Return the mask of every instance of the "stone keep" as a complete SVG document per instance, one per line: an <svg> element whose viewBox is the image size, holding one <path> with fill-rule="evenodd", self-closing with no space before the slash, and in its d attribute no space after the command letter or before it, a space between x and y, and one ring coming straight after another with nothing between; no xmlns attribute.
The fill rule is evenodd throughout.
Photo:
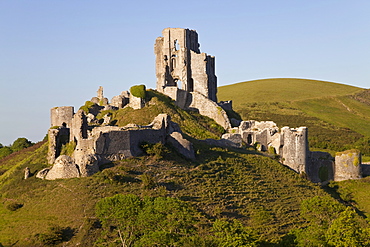
<svg viewBox="0 0 370 247"><path fill-rule="evenodd" d="M178 88L188 92L197 92L202 94L211 100L217 102L217 78L215 74L215 57L200 52L197 32L193 30L178 28L167 28L162 31L163 37L157 37L155 44L156 66L157 88L158 91L168 95L174 91L170 88ZM176 100L176 95L169 96Z"/></svg>

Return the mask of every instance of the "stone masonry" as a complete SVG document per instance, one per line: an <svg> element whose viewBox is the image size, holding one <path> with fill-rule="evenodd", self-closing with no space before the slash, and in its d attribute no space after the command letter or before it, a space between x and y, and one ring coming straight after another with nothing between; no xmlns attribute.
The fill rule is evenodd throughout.
<svg viewBox="0 0 370 247"><path fill-rule="evenodd" d="M175 100L176 105L183 109L197 111L201 114L212 118L228 132L222 136L221 140L208 139L203 141L210 145L240 148L243 144L254 145L261 151L266 151L279 156L282 163L298 173L305 174L313 182L323 183L332 180L339 181L347 179L362 178L361 155L356 149L338 153L334 159L329 153L321 152L310 152L308 142L308 129L304 127L294 128L284 127L279 129L273 121L240 121L233 119L233 129L225 110L232 110L232 101L217 103L217 78L215 74L215 57L200 52L197 31L179 28L167 28L162 31L162 37L158 37L155 43L157 90ZM145 100L134 96L127 91L123 91L120 95L112 97L111 104L103 94L103 87L98 87L97 96L90 99L88 114L81 110L75 113L72 106L55 107L51 109L51 127L48 131L49 144L48 163L54 165L39 172L36 177L44 179L54 179L89 176L99 171L99 166L104 163L142 154L140 146L143 142L152 143L171 143L174 148L187 159L194 160L195 154L191 143L184 138L178 125L170 120L169 116L165 114L159 114L148 127L131 124L124 127L110 126L110 115L105 115L102 122L95 117L104 110L115 110L126 107L137 109L145 107ZM76 146L71 156L61 155L62 146L72 141Z"/></svg>
<svg viewBox="0 0 370 247"><path fill-rule="evenodd" d="M167 28L162 31L163 37L158 37L155 43L154 50L156 57L156 73L157 81L156 90L172 98L180 108L196 110L201 114L212 118L226 130L231 128L230 122L224 109L217 104L217 78L215 74L215 57L200 52L197 32L193 30L178 28Z"/></svg>

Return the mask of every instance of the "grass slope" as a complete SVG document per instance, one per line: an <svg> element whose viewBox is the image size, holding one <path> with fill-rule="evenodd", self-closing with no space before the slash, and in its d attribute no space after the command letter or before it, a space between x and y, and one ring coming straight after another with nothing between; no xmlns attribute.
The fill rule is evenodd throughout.
<svg viewBox="0 0 370 247"><path fill-rule="evenodd" d="M287 126L293 127L306 126L309 128L309 139L311 148L338 151L355 147L360 148L363 153L369 155L370 153L369 145L370 135L370 98L368 90L346 85L322 81L298 79L271 79L261 80L239 83L219 88L218 98L221 100L233 100L234 109L241 115L243 119L271 120L277 123L280 127Z"/></svg>
<svg viewBox="0 0 370 247"><path fill-rule="evenodd" d="M331 96L341 96L356 93L362 91L363 89L356 87L346 85L323 81L303 79L285 78L278 78L274 79L267 79L248 81L220 87L218 89L218 100L233 100L233 104L237 109L242 103L265 102L276 102L301 100Z"/></svg>
<svg viewBox="0 0 370 247"><path fill-rule="evenodd" d="M40 236L47 233L49 228L56 225L64 230L65 240L70 245L93 246L101 235L101 230L95 214L95 204L102 198L119 194L135 194L139 196L166 196L178 198L192 204L201 214L202 235L207 236L210 232L212 223L217 219L237 219L254 229L264 241L275 242L290 230L307 224L300 217L300 202L305 199L326 193L317 186L309 182L281 164L252 150L233 150L211 147L191 138L216 136L216 127L209 127L214 123L207 118L182 111L173 105L171 101L153 92L149 106L145 109L137 110L127 109L125 113L115 111L112 118L122 125L126 124L123 116L130 118L136 114L138 123L145 124L160 111L170 113L173 120L178 121L189 138L193 141L197 158L196 162L190 162L180 157L171 147L167 147L170 151L162 159L146 156L122 160L106 166L102 171L90 177L50 181L35 178L36 172L48 166L46 161L47 143L41 143L17 153L6 159L0 161L0 166L4 168L4 172L0 177L0 243L5 246L42 246ZM24 167L29 167L33 176L26 180L22 179ZM20 205L17 209L11 205ZM146 112L150 108L153 112Z"/></svg>
<svg viewBox="0 0 370 247"><path fill-rule="evenodd" d="M122 160L91 177L50 181L37 179L33 176L26 180L22 179L24 166L29 166L33 173L45 166L45 159L40 164L40 159L27 159L27 163L22 161L17 162L17 169L0 184L1 201L0 208L0 243L6 246L39 246L38 234L46 233L49 226L57 225L69 230L70 238L66 239L70 245L92 246L101 234L94 212L95 204L99 199L119 193L126 194L130 193L140 196L166 196L179 198L192 204L203 215L204 235L208 234L210 223L217 219L237 219L256 230L263 240L276 241L284 234L293 228L304 226L305 222L299 216L299 205L302 200L326 193L321 189L275 161L251 151L240 151L215 148L196 143L197 155L197 162L189 162L180 158L174 152L168 153L162 161L152 157L144 157ZM146 187L142 179L144 173L155 181L150 188ZM14 202L24 205L15 211L8 210L7 205ZM44 152L45 144L36 151L40 155Z"/></svg>

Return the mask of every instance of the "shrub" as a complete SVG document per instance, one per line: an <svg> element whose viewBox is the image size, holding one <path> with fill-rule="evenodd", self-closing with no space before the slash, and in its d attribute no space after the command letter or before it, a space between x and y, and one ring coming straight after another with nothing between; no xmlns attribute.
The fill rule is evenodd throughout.
<svg viewBox="0 0 370 247"><path fill-rule="evenodd" d="M62 145L61 153L59 154L64 155L72 156L73 153L76 147L77 143L74 141L72 141L68 143Z"/></svg>
<svg viewBox="0 0 370 247"><path fill-rule="evenodd" d="M141 179L143 188L147 189L151 189L155 187L156 187L157 184L154 177L150 175L145 173L146 174L141 175L140 178Z"/></svg>
<svg viewBox="0 0 370 247"><path fill-rule="evenodd" d="M59 226L52 226L50 227L49 227L46 233L38 234L37 236L39 240L42 244L49 245L54 245L62 242L63 240L63 228Z"/></svg>
<svg viewBox="0 0 370 247"><path fill-rule="evenodd" d="M146 89L145 85L135 85L137 86L133 86L130 88L130 92L133 96L138 97L142 99L145 99L146 95Z"/></svg>
<svg viewBox="0 0 370 247"><path fill-rule="evenodd" d="M12 150L10 147L4 146L6 147L1 148L0 151L0 159L9 155L14 152Z"/></svg>
<svg viewBox="0 0 370 247"><path fill-rule="evenodd" d="M25 148L32 146L35 143L33 143L26 138L22 137L24 138L19 138L14 141L11 147L11 148L13 151L14 152L19 151Z"/></svg>
<svg viewBox="0 0 370 247"><path fill-rule="evenodd" d="M15 211L20 208L23 207L23 204L15 202L11 202L6 204L6 208L11 211Z"/></svg>
<svg viewBox="0 0 370 247"><path fill-rule="evenodd" d="M141 146L141 147L146 154L149 155L153 156L157 159L162 159L165 154L170 152L169 151L162 143L149 144L151 143L143 143Z"/></svg>
<svg viewBox="0 0 370 247"><path fill-rule="evenodd" d="M82 109L85 113L86 114L90 113L89 112L89 109L95 105L96 104L90 101L86 101L85 104L86 105L81 106L80 109Z"/></svg>

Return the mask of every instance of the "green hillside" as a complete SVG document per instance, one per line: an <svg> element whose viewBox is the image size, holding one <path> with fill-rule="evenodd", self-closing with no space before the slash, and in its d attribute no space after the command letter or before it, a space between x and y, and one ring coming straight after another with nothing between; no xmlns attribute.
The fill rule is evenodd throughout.
<svg viewBox="0 0 370 247"><path fill-rule="evenodd" d="M348 204L343 204L329 196L325 190L279 163L274 158L250 148L231 149L208 146L197 139L219 136L222 130L213 120L194 113L181 110L167 97L153 91L147 91L148 106L140 110L126 109L111 112L113 122L120 126L135 120L136 124L148 124L156 114L164 112L170 114L173 120L180 125L188 139L192 141L196 152L196 161L186 160L171 147L160 144L143 146L143 150L149 155L126 159L104 165L99 172L90 177L49 181L35 178L36 173L48 165L46 159L48 143L43 141L0 160L0 246L123 246L221 246L316 246L330 244L335 245L350 241L370 244L366 234L370 231L364 216L353 211L360 209L367 214L369 209L341 199L344 193L334 184L329 193ZM339 238L343 232L356 231L355 235L343 240ZM32 173L30 178L23 180L24 167L29 167ZM350 220L344 230L340 228L349 216ZM296 113L297 109L288 109L288 113Z"/></svg>
<svg viewBox="0 0 370 247"><path fill-rule="evenodd" d="M303 79L285 78L278 78L274 79L265 79L249 81L234 84L220 87L218 89L218 100L233 100L234 106L237 108L244 103L265 102L278 102L302 100L332 96L340 96L357 93L364 89L346 85L323 81Z"/></svg>
<svg viewBox="0 0 370 247"><path fill-rule="evenodd" d="M0 178L0 246L43 246L47 245L72 246L122 246L122 241L130 241L131 246L226 246L242 245L249 246L285 246L296 241L305 241L306 227L313 224L317 225L304 210L308 208L311 213L321 208L316 202L325 203L337 209L331 217L330 224L343 212L345 207L333 199L322 189L271 158L252 149L226 149L209 146L193 138L205 138L219 135L220 130L213 121L196 114L184 111L175 106L171 100L155 92L148 91L149 103L147 109L118 111L112 113L112 119L117 123L125 125L123 116L138 116L137 122L145 124L158 112L168 112L174 121L178 122L194 145L197 159L193 162L184 159L169 146L157 145L146 147L147 156L126 159L105 165L100 172L90 177L48 181L35 178L35 174L43 168L48 166L46 161L47 143L42 142L0 160L0 167L2 171ZM134 202L138 205L130 214L135 220L131 221L120 216ZM22 179L25 166L30 168L32 176L26 180ZM125 231L125 225L135 229L134 234ZM124 208L115 206L117 202L126 203ZM328 225L322 225L324 231L328 231ZM368 225L361 223L364 230Z"/></svg>
<svg viewBox="0 0 370 247"><path fill-rule="evenodd" d="M370 98L368 90L346 85L336 83L313 80L297 79L272 79L258 80L246 82L220 87L218 91L218 96L219 100L233 100L234 110L238 112L244 120L253 119L261 121L271 120L277 123L279 127L288 126L292 127L307 126L309 129L309 138L311 149L323 149L329 151L341 151L352 148L358 148L366 155L370 155Z"/></svg>

